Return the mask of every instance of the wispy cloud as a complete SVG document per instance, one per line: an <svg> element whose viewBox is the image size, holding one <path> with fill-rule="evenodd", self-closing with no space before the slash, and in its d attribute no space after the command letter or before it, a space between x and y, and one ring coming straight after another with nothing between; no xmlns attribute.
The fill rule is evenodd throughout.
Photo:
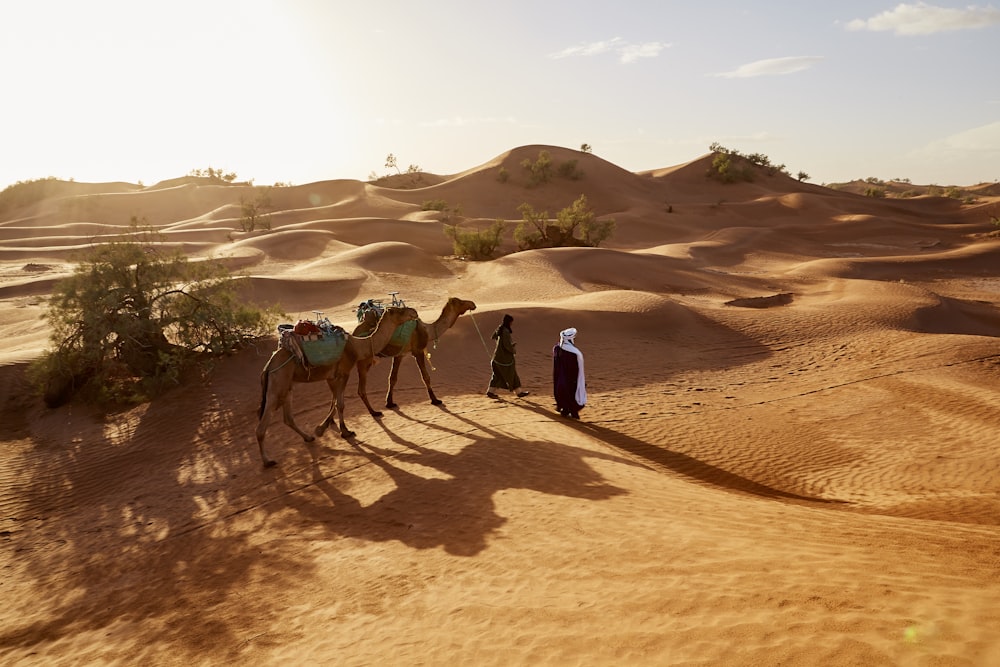
<svg viewBox="0 0 1000 667"><path fill-rule="evenodd" d="M571 57L577 57L592 56L610 53L617 54L621 63L628 64L638 61L639 59L656 57L665 49L670 47L670 43L660 42L648 42L635 44L627 42L618 37L608 40L604 40L570 47L549 55L550 58L557 59Z"/></svg>
<svg viewBox="0 0 1000 667"><path fill-rule="evenodd" d="M847 30L890 31L898 35L927 35L940 32L982 28L1000 24L1000 10L991 7L969 6L963 9L940 7L920 2L914 4L902 3L891 9L868 19L855 19L846 24Z"/></svg>
<svg viewBox="0 0 1000 667"><path fill-rule="evenodd" d="M793 56L761 60L742 65L732 71L715 74L715 76L730 78L744 78L790 74L808 69L824 58L821 56Z"/></svg>
<svg viewBox="0 0 1000 667"><path fill-rule="evenodd" d="M944 155L986 153L995 155L1000 159L1000 121L974 128L949 136L927 145L917 153Z"/></svg>

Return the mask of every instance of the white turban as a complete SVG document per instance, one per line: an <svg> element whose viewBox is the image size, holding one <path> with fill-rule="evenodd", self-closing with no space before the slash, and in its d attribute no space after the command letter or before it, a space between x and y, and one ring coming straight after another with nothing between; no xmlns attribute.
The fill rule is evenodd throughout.
<svg viewBox="0 0 1000 667"><path fill-rule="evenodd" d="M586 404L587 400L587 395L585 382L584 363L583 353L576 347L574 341L577 334L577 329L573 328L569 328L560 332L560 338L559 347L568 352L575 354L578 359L578 375L575 396L576 403L582 406Z"/></svg>

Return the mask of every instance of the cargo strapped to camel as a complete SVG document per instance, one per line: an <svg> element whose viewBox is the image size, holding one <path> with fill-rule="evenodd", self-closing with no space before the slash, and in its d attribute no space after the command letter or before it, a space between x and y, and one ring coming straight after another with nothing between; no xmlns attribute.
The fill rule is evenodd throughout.
<svg viewBox="0 0 1000 667"><path fill-rule="evenodd" d="M278 346L287 350L305 367L316 366L327 366L336 362L342 354L347 342L347 332L341 326L332 324L320 311L315 311L317 316L315 320L300 320L295 324L278 324Z"/></svg>
<svg viewBox="0 0 1000 667"><path fill-rule="evenodd" d="M384 349L400 348L404 346L414 331L417 325L417 320L411 320L403 323L396 328L390 341ZM374 313L376 323L383 314L386 307L380 299L369 299L359 303L355 313L359 323L364 322L366 314L370 312ZM390 292L393 301L388 305L395 307L405 307L405 302L397 297L398 292ZM373 333L375 326L374 324L366 331L359 331L356 335L363 337L369 336ZM377 352L376 357L393 356Z"/></svg>

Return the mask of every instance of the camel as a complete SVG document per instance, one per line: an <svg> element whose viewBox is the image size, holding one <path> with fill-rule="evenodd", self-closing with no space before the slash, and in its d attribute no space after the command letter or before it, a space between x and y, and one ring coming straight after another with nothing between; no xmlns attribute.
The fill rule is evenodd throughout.
<svg viewBox="0 0 1000 667"><path fill-rule="evenodd" d="M386 408L392 409L398 407L392 397L402 359L409 352L415 359L432 405L443 405L442 401L437 398L432 388L427 366L427 347L430 342L436 343L442 334L454 325L460 315L476 309L476 303L451 296L444 306L438 319L429 325L418 319L415 327L408 339L401 346L391 342L377 355L381 357L392 357L392 364L389 377L389 384L385 404ZM367 397L366 383L368 372L375 362L374 357L358 362L358 394L374 418L382 417L382 412L373 409ZM377 315L376 311L369 310L363 314L364 318L353 333L359 335L371 330L375 323Z"/></svg>
<svg viewBox="0 0 1000 667"><path fill-rule="evenodd" d="M404 323L418 318L417 310L407 307L387 307L379 320L371 335L365 338L345 333L347 339L342 353L336 361L328 365L304 367L291 352L283 348L277 349L271 356L261 373L262 392L256 436L264 467L274 466L276 462L266 455L263 444L271 412L282 407L284 422L307 442L311 442L316 438L302 431L295 422L292 412L291 392L294 384L326 380L332 394L330 410L325 419L315 428L315 437L321 436L332 422L335 410L339 416L340 434L342 438L351 438L356 434L346 428L344 420L344 391L351 369L367 360L371 360L391 339L396 328Z"/></svg>

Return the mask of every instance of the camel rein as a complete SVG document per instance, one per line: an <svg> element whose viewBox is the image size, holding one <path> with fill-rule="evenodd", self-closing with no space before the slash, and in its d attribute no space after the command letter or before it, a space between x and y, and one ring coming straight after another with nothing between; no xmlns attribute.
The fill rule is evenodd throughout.
<svg viewBox="0 0 1000 667"><path fill-rule="evenodd" d="M492 354L490 351L488 346L475 318L471 312L468 313L473 322L481 340L483 344L485 350L488 357L492 358Z"/></svg>

